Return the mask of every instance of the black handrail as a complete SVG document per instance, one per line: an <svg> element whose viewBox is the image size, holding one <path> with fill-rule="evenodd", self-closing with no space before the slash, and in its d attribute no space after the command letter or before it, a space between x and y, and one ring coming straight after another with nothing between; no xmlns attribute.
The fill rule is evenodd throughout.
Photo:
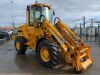
<svg viewBox="0 0 100 75"><path fill-rule="evenodd" d="M54 19L54 26L56 24L56 20L60 21L60 18L56 17Z"/></svg>

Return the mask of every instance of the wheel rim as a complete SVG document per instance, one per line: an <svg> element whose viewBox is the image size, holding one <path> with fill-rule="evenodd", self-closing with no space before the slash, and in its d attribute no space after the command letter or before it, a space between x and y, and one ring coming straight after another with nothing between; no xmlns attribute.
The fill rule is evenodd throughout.
<svg viewBox="0 0 100 75"><path fill-rule="evenodd" d="M50 52L49 52L47 47L43 46L40 51L40 55L43 61L48 62L49 62L49 61L51 57L50 56Z"/></svg>
<svg viewBox="0 0 100 75"><path fill-rule="evenodd" d="M20 43L18 42L16 42L16 47L18 51L20 47Z"/></svg>

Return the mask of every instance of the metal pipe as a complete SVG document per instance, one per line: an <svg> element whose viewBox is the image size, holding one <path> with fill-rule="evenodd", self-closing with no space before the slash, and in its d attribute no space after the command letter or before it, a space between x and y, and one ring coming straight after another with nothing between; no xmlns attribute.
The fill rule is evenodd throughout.
<svg viewBox="0 0 100 75"><path fill-rule="evenodd" d="M15 2L11 1L12 11L12 25L13 29L15 29L14 22L14 15L13 17L14 13L13 8L13 3Z"/></svg>
<svg viewBox="0 0 100 75"><path fill-rule="evenodd" d="M81 22L80 24L80 37L81 39L82 31Z"/></svg>

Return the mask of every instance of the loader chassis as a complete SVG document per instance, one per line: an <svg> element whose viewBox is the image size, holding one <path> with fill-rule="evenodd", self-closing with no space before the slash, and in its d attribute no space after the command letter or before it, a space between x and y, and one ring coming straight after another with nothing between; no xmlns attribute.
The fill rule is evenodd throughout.
<svg viewBox="0 0 100 75"><path fill-rule="evenodd" d="M71 66L77 71L81 71L80 72L84 71L87 67L91 65L93 61L92 60L90 53L90 47L86 44L66 25L58 18L56 17L54 22L56 22L53 26L52 22L52 17L51 10L52 10L50 6L46 4L37 3L36 1L36 3L27 7L26 17L27 21L27 23L18 27L18 32L16 36L14 36L15 38L15 46L17 53L21 54L25 54L27 47L28 47L34 50L37 54L39 58L40 62L41 63L46 66L49 67L53 67L60 63L59 62L63 61L63 63L64 63Z"/></svg>

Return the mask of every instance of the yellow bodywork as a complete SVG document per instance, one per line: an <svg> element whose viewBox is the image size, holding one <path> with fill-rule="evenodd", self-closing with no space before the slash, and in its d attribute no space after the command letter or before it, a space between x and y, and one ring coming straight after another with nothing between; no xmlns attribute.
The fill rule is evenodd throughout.
<svg viewBox="0 0 100 75"><path fill-rule="evenodd" d="M90 47L83 42L71 29L60 20L54 25L53 25L46 19L43 20L42 26L37 27L35 26L39 23L37 22L35 22L34 26L29 26L29 21L28 10L26 14L27 16L27 23L24 25L19 26L17 35L14 36L15 39L18 36L23 36L26 40L27 38L27 43L25 43L28 47L34 50L36 50L37 43L39 39L43 38L45 35L46 39L54 39L51 37L53 37L57 40L54 42L60 45L60 46L62 58L63 59L65 63L69 65L70 64L74 69L75 67L76 71L83 71L89 66L93 63L92 59L90 55ZM41 55L45 62L49 61L50 57L50 53L48 51L45 47L43 47L40 54L41 54ZM50 7L51 6L45 5L46 6ZM34 5L38 5L40 4L36 4Z"/></svg>

